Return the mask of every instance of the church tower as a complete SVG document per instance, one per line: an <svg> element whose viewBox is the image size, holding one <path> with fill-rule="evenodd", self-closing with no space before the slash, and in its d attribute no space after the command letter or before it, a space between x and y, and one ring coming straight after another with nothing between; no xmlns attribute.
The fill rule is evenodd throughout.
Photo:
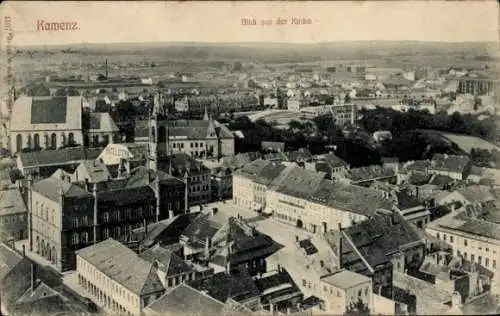
<svg viewBox="0 0 500 316"><path fill-rule="evenodd" d="M153 107L150 113L148 128L149 129L148 164L148 168L153 170L157 170L158 164L158 120L160 104L160 96L157 92L153 99Z"/></svg>

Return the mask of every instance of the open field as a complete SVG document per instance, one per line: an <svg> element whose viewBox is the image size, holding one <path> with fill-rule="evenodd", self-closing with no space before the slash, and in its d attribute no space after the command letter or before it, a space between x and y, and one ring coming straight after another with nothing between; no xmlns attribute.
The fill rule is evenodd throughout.
<svg viewBox="0 0 500 316"><path fill-rule="evenodd" d="M491 151L494 149L500 151L499 147L487 141L477 137L465 135L443 133L442 136L447 139L458 145L461 149L470 154L472 148L476 148L485 149Z"/></svg>

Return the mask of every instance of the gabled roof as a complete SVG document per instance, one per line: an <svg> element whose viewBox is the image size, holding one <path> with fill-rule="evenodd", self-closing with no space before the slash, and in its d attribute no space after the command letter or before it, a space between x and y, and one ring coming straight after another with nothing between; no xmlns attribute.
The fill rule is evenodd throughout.
<svg viewBox="0 0 500 316"><path fill-rule="evenodd" d="M348 289L361 284L366 283L371 281L371 279L363 275L347 270L342 270L325 277L321 278L321 281L327 283L336 287L340 289Z"/></svg>
<svg viewBox="0 0 500 316"><path fill-rule="evenodd" d="M388 263L390 259L388 255L399 250L401 247L414 242L422 241L421 235L417 233L416 228L412 227L410 223L395 214L397 221L391 224L390 216L382 215L376 215L369 219L352 226L343 229L344 236L348 236L358 251L373 269L378 265ZM352 247L350 242L343 237L342 266L347 268L352 271L354 269L348 268L351 264L357 265L361 264L361 266L355 266L354 271L359 272L366 269L365 265L359 261L359 257Z"/></svg>
<svg viewBox="0 0 500 316"><path fill-rule="evenodd" d="M12 249L4 243L0 243L0 281L15 267L24 260L23 256L18 253Z"/></svg>
<svg viewBox="0 0 500 316"><path fill-rule="evenodd" d="M139 254L139 257L147 261L152 263L157 262L159 270L163 271L167 276L174 276L180 274L192 272L193 268L173 252L162 247L156 244L155 246Z"/></svg>
<svg viewBox="0 0 500 316"><path fill-rule="evenodd" d="M328 153L330 154L326 154L323 159L331 168L340 167L348 167L349 165L349 164L334 154L332 153Z"/></svg>
<svg viewBox="0 0 500 316"><path fill-rule="evenodd" d="M319 188L326 174L322 172L317 172L305 169L298 167L294 167L287 174L282 182L277 186L276 191L282 193L298 197L304 198L308 197Z"/></svg>
<svg viewBox="0 0 500 316"><path fill-rule="evenodd" d="M99 155L101 151L100 149L92 149L80 147L71 147L73 148L68 148L53 150L45 150L19 154L20 159L24 168L30 167L69 164L77 162L84 160L89 160L96 159Z"/></svg>
<svg viewBox="0 0 500 316"><path fill-rule="evenodd" d="M463 172L466 166L470 162L470 158L466 156L451 155L443 154L435 154L432 159L432 163L431 168L437 170L443 170L452 172L456 172L460 173Z"/></svg>
<svg viewBox="0 0 500 316"><path fill-rule="evenodd" d="M201 214L195 218L191 224L185 229L182 235L188 237L192 241L205 242L206 238L211 239L223 226L227 224L229 218L230 217L221 212L217 212L213 215L209 213Z"/></svg>
<svg viewBox="0 0 500 316"><path fill-rule="evenodd" d="M64 197L79 198L89 197L93 195L75 184L59 179L55 177L49 177L38 182L33 185L33 190L48 198L53 201L58 202L61 195L61 193Z"/></svg>
<svg viewBox="0 0 500 316"><path fill-rule="evenodd" d="M110 238L94 245L78 250L77 255L94 266L101 272L122 285L137 295L142 295L160 291L164 289L155 269L155 265L143 259L127 247L114 239Z"/></svg>
<svg viewBox="0 0 500 316"><path fill-rule="evenodd" d="M148 186L144 186L140 187L135 187L115 190L113 191L103 191L97 193L99 202L106 203L111 203L117 205L124 205L137 203L139 201L150 201L155 200L155 194L152 188Z"/></svg>
<svg viewBox="0 0 500 316"><path fill-rule="evenodd" d="M20 191L16 188L8 188L8 189L0 191L0 216L8 215L10 214L14 214L27 213L27 208L21 195Z"/></svg>
<svg viewBox="0 0 500 316"><path fill-rule="evenodd" d="M391 177L395 176L395 173L393 169L376 165L361 167L357 168L353 168L348 171L346 175L347 178L355 182L375 179Z"/></svg>
<svg viewBox="0 0 500 316"><path fill-rule="evenodd" d="M97 159L91 160L83 160L77 170L81 167L89 178L89 183L98 183L102 182L109 181L111 177L111 175L108 169L104 163Z"/></svg>
<svg viewBox="0 0 500 316"><path fill-rule="evenodd" d="M481 203L494 201L495 199L493 195L487 186L477 185L472 185L464 188L458 189L457 191L461 194L471 203Z"/></svg>
<svg viewBox="0 0 500 316"><path fill-rule="evenodd" d="M219 315L223 309L224 305L223 303L198 290L197 290L186 284L181 284L163 295L146 308L145 312L154 314L163 315L169 314L174 315Z"/></svg>
<svg viewBox="0 0 500 316"><path fill-rule="evenodd" d="M316 190L308 197L309 200L314 202L320 204L343 210L350 212L368 216L375 214L380 209L392 210L394 204L389 200L383 197L380 191L355 185L352 185L340 183L333 183L324 179Z"/></svg>
<svg viewBox="0 0 500 316"><path fill-rule="evenodd" d="M184 183L183 181L170 175L167 173L160 170L153 170L148 168L144 166L140 166L135 168L131 171L131 175L129 179L128 178L127 188L131 188L147 186L154 182L157 178L162 184L169 183L183 185Z"/></svg>
<svg viewBox="0 0 500 316"><path fill-rule="evenodd" d="M106 132L111 133L120 131L119 130L119 128L118 128L108 112L103 112L99 113L90 113L90 123L89 130L92 132Z"/></svg>
<svg viewBox="0 0 500 316"><path fill-rule="evenodd" d="M159 161L159 169L164 170L168 170L172 167L172 175L180 178L184 177L185 172L191 175L210 173L210 171L203 163L188 155L183 153L178 153L167 156L163 161Z"/></svg>
<svg viewBox="0 0 500 316"><path fill-rule="evenodd" d="M252 278L244 273L237 276L228 274L223 272L212 275L212 277L204 279L197 279L188 283L190 286L200 291L204 291L209 295L219 301L225 301L230 298L238 302L250 298L254 298L258 297L260 293Z"/></svg>

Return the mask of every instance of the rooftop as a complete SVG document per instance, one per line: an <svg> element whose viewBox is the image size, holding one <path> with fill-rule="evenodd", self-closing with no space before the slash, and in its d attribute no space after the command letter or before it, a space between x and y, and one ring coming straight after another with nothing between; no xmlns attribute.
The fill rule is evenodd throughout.
<svg viewBox="0 0 500 316"><path fill-rule="evenodd" d="M329 284L341 289L348 289L353 287L364 283L371 282L371 279L363 275L347 270L342 270L321 278L321 281Z"/></svg>
<svg viewBox="0 0 500 316"><path fill-rule="evenodd" d="M23 260L23 256L21 255L4 243L0 243L0 280L2 280L11 270Z"/></svg>
<svg viewBox="0 0 500 316"><path fill-rule="evenodd" d="M97 269L134 293L138 295L147 294L163 290L163 287L152 263L145 260L140 257L133 251L116 240L110 238L99 243L77 251L77 256L92 264Z"/></svg>
<svg viewBox="0 0 500 316"><path fill-rule="evenodd" d="M377 165L372 165L374 166L369 166L350 169L346 175L347 178L354 182L364 181L369 180L381 178L386 178L395 176L395 171L391 168L382 167Z"/></svg>
<svg viewBox="0 0 500 316"><path fill-rule="evenodd" d="M306 198L312 195L321 186L324 182L325 173L321 172L317 172L305 169L295 166L293 166L284 176L284 177L280 184L277 186L276 191L282 193L294 196L301 198Z"/></svg>
<svg viewBox="0 0 500 316"><path fill-rule="evenodd" d="M107 132L109 133L114 132L118 132L120 128L118 128L108 112L103 112L99 113L90 113L90 124L89 128L91 132Z"/></svg>
<svg viewBox="0 0 500 316"><path fill-rule="evenodd" d="M10 188L5 190L0 191L0 216L23 213L27 213L27 209L23 199L20 192L17 188Z"/></svg>
<svg viewBox="0 0 500 316"><path fill-rule="evenodd" d="M53 201L58 202L61 196L73 198L79 198L90 197L93 195L77 185L60 179L52 176L38 182L33 185L33 190L48 198Z"/></svg>
<svg viewBox="0 0 500 316"><path fill-rule="evenodd" d="M466 166L470 161L469 157L465 156L452 155L442 154L435 154L432 159L432 169L439 170L445 170L453 172L463 172Z"/></svg>
<svg viewBox="0 0 500 316"><path fill-rule="evenodd" d="M92 160L97 158L101 152L101 149L88 148L78 147L71 147L73 148L68 148L53 150L45 150L19 154L20 159L24 168L28 167L41 166L55 165L68 164L78 162L84 160Z"/></svg>
<svg viewBox="0 0 500 316"><path fill-rule="evenodd" d="M165 272L166 276L174 276L179 274L186 273L193 271L193 268L177 255L171 251L164 248L158 245L156 245L151 248L139 254L139 257L151 263L156 262L158 263L158 269Z"/></svg>
<svg viewBox="0 0 500 316"><path fill-rule="evenodd" d="M258 297L260 293L252 278L244 274L239 276L230 275L224 272L223 272L212 275L212 277L205 279L197 279L188 283L190 286L200 291L204 291L209 295L217 300L225 302L229 297L237 301L241 301L250 298Z"/></svg>
<svg viewBox="0 0 500 316"><path fill-rule="evenodd" d="M309 199L314 202L336 208L368 216L375 214L380 209L392 210L394 204L389 200L383 197L380 191L355 185L352 185L340 183L333 183L324 179L316 190L310 195Z"/></svg>
<svg viewBox="0 0 500 316"><path fill-rule="evenodd" d="M204 314L209 315L218 315L222 312L224 305L222 302L215 299L206 294L201 291L197 290L186 284L180 284L180 285L167 292L146 308L146 313L151 312L155 314L166 315L164 314L183 315L200 315Z"/></svg>

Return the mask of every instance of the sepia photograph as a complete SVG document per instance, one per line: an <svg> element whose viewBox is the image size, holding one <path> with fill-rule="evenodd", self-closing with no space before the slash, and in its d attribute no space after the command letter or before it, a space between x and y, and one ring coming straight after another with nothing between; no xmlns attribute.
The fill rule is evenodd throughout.
<svg viewBox="0 0 500 316"><path fill-rule="evenodd" d="M115 316L240 316L500 315L500 30L498 1L435 1L4 1L0 9L0 316Z"/></svg>

